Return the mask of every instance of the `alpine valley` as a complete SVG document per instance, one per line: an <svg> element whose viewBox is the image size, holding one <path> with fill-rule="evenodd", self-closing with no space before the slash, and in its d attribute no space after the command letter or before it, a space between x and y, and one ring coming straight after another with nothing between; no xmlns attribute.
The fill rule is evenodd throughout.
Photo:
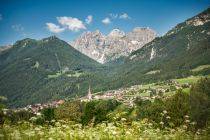
<svg viewBox="0 0 210 140"><path fill-rule="evenodd" d="M210 74L210 67L206 67L199 71L193 71L193 69L204 66L210 65L210 7L208 9L197 15L179 24L170 30L164 36L158 36L151 28L142 28L138 27L133 29L133 31L126 33L117 29L112 30L107 36L102 34L99 30L92 32L86 32L82 34L69 45L69 44L55 36L51 36L40 40L36 40L28 38L17 41L13 46L7 46L0 51L0 95L8 98L6 104L11 107L22 107L29 104L42 103L59 99L69 99L84 96L90 86L93 93L111 90L160 81L177 78L182 78L194 75L205 75Z"/></svg>

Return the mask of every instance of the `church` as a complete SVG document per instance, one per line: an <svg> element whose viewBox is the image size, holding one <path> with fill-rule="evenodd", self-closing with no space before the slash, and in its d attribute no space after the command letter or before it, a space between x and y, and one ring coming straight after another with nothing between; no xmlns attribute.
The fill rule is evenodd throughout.
<svg viewBox="0 0 210 140"><path fill-rule="evenodd" d="M83 102L87 102L93 100L92 93L91 92L91 88L89 84L88 93L87 91L87 96L80 98L80 101Z"/></svg>

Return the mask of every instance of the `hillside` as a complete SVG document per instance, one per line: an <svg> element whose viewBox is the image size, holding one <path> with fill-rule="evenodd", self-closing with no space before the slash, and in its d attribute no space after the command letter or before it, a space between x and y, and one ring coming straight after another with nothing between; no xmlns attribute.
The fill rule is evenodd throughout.
<svg viewBox="0 0 210 140"><path fill-rule="evenodd" d="M109 88L117 88L123 86L128 86L136 84L146 83L163 80L175 78L184 77L191 75L204 74L209 74L210 72L209 67L200 71L192 71L197 67L210 64L210 8L209 8L198 15L187 20L179 24L175 27L169 31L164 36L155 38L155 39L138 50L133 52L130 56L125 59L119 59L119 62L113 61L113 64L117 64L116 68L112 68L112 74L110 81L100 86L105 88L108 83ZM108 63L112 64L112 62Z"/></svg>
<svg viewBox="0 0 210 140"><path fill-rule="evenodd" d="M1 95L8 97L9 106L21 106L33 103L42 102L59 98L70 96L77 93L86 90L88 86L88 74L91 70L92 73L98 67L100 67L100 64L93 60L82 54L72 47L65 42L61 40L54 36L40 40L26 39L18 41L13 45L13 47L4 51L0 52L0 87Z"/></svg>

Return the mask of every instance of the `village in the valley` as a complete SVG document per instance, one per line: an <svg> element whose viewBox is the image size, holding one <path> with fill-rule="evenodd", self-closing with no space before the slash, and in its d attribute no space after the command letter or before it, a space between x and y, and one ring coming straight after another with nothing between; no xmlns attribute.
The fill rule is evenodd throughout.
<svg viewBox="0 0 210 140"><path fill-rule="evenodd" d="M85 96L78 98L73 99L75 100L79 100L82 102L88 102L94 100L100 100L115 99L119 102L123 103L128 107L132 107L134 106L134 102L136 98L140 98L143 100L149 100L153 101L156 98L167 98L174 94L176 90L181 89L186 90L184 89L188 89L191 85L188 83L184 83L180 84L174 80L167 80L167 81L156 83L145 85L136 85L126 88L122 88L115 90L110 90L102 92L92 93L91 88L91 86L89 86L86 96ZM63 104L63 103L68 100L58 100L54 101L41 104L40 103L32 105L29 105L23 108L19 108L14 110L15 111L27 110L35 114L42 110L42 109L50 107L55 108Z"/></svg>

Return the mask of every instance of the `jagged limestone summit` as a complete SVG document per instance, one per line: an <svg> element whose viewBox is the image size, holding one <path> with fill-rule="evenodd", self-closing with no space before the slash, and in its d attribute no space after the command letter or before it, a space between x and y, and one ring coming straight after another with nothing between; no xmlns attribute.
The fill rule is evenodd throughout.
<svg viewBox="0 0 210 140"><path fill-rule="evenodd" d="M147 28L136 27L130 32L126 34L126 33L118 29L113 29L107 36L102 34L98 29L94 32L85 32L73 41L72 46L84 54L97 61L100 63L105 63L111 61L109 60L114 60L122 56L127 56L132 52L142 47L147 43L151 41L156 37L156 32L151 29L147 27Z"/></svg>

